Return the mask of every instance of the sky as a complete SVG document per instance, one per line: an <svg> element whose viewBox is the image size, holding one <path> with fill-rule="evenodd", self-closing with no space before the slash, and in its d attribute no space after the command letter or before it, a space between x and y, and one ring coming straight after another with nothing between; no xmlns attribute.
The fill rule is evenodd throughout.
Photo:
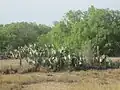
<svg viewBox="0 0 120 90"><path fill-rule="evenodd" d="M30 22L35 22L39 24L43 24L52 25L53 22L62 19L62 18L65 14L67 12L70 10L78 10L78 9L82 10L86 10L92 5L93 5L97 8L107 8L120 10L120 0L0 0L0 24L7 24L13 22L23 22L21 21Z"/></svg>

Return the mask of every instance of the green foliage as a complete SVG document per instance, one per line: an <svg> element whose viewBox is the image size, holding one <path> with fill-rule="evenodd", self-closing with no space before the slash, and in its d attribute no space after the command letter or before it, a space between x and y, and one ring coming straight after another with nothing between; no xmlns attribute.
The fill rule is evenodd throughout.
<svg viewBox="0 0 120 90"><path fill-rule="evenodd" d="M52 37L52 43L58 47L58 48L64 45L65 47L72 48L82 49L82 45L83 45L87 42L91 41L92 43L92 47L94 47L94 51L98 45L99 46L99 50L101 55L104 54L106 54L110 56L118 56L118 53L120 53L120 39L119 41L120 33L120 26L119 28L120 20L120 11L116 10L102 9L98 9L93 6L92 6L86 11L79 11L81 10L74 11L70 11L67 13L66 14L64 18L54 26L52 31L48 34L51 34L48 36Z"/></svg>
<svg viewBox="0 0 120 90"><path fill-rule="evenodd" d="M20 47L16 50L14 50L13 55L16 56L16 54L19 60L20 58L20 65L22 64L22 60L28 60L26 61L30 64L33 64L36 68L36 69L40 66L46 67L47 68L53 71L68 70L72 70L89 69L100 69L115 68L119 68L120 64L114 63L110 61L112 60L108 60L106 57L106 55L98 56L99 55L95 56L92 56L95 54L90 52L90 47L86 47L88 50L89 48L88 52L84 53L82 53L79 51L71 50L67 48L62 47L59 49L57 49L53 46L55 45L46 45L42 46L42 47L36 44L30 44L30 45L22 47Z"/></svg>
<svg viewBox="0 0 120 90"><path fill-rule="evenodd" d="M116 10L102 9L98 9L93 6L90 6L87 11L79 11L81 10L74 11L70 10L70 11L66 13L62 20L58 21L55 22L53 27L52 28L45 25L38 24L34 23L20 22L22 23L13 23L4 25L0 25L0 43L1 43L0 47L1 51L7 50L6 49L6 47L10 47L14 49L18 47L18 46L22 46L27 45L32 43L36 43L36 42L41 45L44 46L44 44L52 44L58 49L63 46L68 48L71 49L77 49L81 50L82 48L86 43L87 42L91 42L91 44L93 51L95 51L97 46L99 46L100 55L105 54L109 55L110 56L119 56L120 50L120 11Z"/></svg>
<svg viewBox="0 0 120 90"><path fill-rule="evenodd" d="M73 68L73 69L78 68L84 67L85 68L93 66L94 67L107 67L118 66L116 65L118 64L107 61L106 57L104 57L101 62L101 57L102 55L115 56L119 56L120 50L120 12L119 10L99 9L98 9L93 6L90 6L87 11L76 10L71 10L65 14L65 15L62 20L54 22L54 26L52 27L40 24L23 22L19 23L13 23L4 25L0 25L0 52L6 52L13 51L15 48L21 54L20 58L22 58L22 56L28 60L33 61L35 62L35 66L39 64L52 69ZM61 47L65 47L61 50ZM67 57L70 56L71 58ZM81 63L80 65L78 64Z"/></svg>
<svg viewBox="0 0 120 90"><path fill-rule="evenodd" d="M21 46L28 45L28 44L37 42L37 39L40 35L48 33L51 29L52 28L45 25L38 24L40 25L38 25L35 23L19 22L21 23L14 23L3 25L1 25L0 30L0 51L6 50L7 48L5 47L11 47L11 49L13 49L17 48Z"/></svg>

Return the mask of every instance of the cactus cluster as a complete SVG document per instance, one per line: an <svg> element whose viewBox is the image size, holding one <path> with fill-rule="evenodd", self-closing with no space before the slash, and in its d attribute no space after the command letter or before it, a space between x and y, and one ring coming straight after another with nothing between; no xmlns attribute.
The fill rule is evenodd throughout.
<svg viewBox="0 0 120 90"><path fill-rule="evenodd" d="M67 49L69 48L62 47L59 49L57 49L53 46L55 45L45 45L41 47L41 46L34 44L32 44L27 46L25 45L24 47L20 47L17 49L13 51L14 58L15 57L21 59L19 60L23 60L23 59L27 61L28 63L33 65L37 67L40 66L46 67L51 70L55 71L66 70L66 69L69 70L77 70L84 69L88 69L92 68L91 69L95 68L99 69L106 68L104 69L112 67L114 65L112 61L109 59L107 59L106 55L98 56L93 56L91 60L89 60L89 58L84 55L78 51L79 52L75 52L74 50ZM119 68L119 65L118 66Z"/></svg>

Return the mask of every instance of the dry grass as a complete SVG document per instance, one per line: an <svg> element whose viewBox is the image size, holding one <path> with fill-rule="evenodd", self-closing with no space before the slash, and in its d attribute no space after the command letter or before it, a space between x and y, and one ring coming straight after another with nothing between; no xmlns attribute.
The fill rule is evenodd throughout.
<svg viewBox="0 0 120 90"><path fill-rule="evenodd" d="M68 72L50 73L43 73L39 72L35 73L17 74L0 75L0 90L120 90L120 69L115 69L111 70L103 70L99 71L95 70L82 71L76 72ZM1 70L5 68L6 67L8 68L9 65L12 65L12 67L17 68L19 67L19 61L1 61L0 62L2 62L2 68L0 67ZM25 63L24 68L28 66Z"/></svg>
<svg viewBox="0 0 120 90"><path fill-rule="evenodd" d="M21 67L19 63L19 60L0 60L0 73L8 74L13 73L13 74L16 73L25 73L30 72L31 69L31 73L33 68L34 70L34 66L33 65L29 65L24 59ZM29 71L28 72L28 70L29 70Z"/></svg>
<svg viewBox="0 0 120 90"><path fill-rule="evenodd" d="M120 63L120 57L108 57L114 62L119 61Z"/></svg>
<svg viewBox="0 0 120 90"><path fill-rule="evenodd" d="M53 73L35 73L23 74L5 75L1 75L0 77L0 81L1 87L0 85L0 90L120 90L120 69L117 69L115 70L97 71L93 70L85 71L75 72L67 73L69 72Z"/></svg>
<svg viewBox="0 0 120 90"><path fill-rule="evenodd" d="M19 60L15 60L17 59L13 60L0 60L0 70L7 69L8 68L12 68L10 67L15 68L19 68L20 66L19 64ZM24 59L23 61L23 67L24 67L27 66L25 67L30 66L28 64Z"/></svg>
<svg viewBox="0 0 120 90"><path fill-rule="evenodd" d="M34 84L27 86L29 87L24 87L24 89L22 90L120 90L120 86L118 85L111 85L113 84L109 85L99 85L95 83L86 83L88 82L82 83L71 83L73 84L69 83L59 83L49 82L51 83L46 83Z"/></svg>

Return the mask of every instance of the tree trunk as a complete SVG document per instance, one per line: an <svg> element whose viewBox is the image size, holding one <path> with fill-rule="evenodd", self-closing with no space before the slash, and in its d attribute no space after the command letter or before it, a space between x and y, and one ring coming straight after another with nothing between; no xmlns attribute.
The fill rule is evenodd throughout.
<svg viewBox="0 0 120 90"><path fill-rule="evenodd" d="M22 59L20 57L20 66L22 66Z"/></svg>

